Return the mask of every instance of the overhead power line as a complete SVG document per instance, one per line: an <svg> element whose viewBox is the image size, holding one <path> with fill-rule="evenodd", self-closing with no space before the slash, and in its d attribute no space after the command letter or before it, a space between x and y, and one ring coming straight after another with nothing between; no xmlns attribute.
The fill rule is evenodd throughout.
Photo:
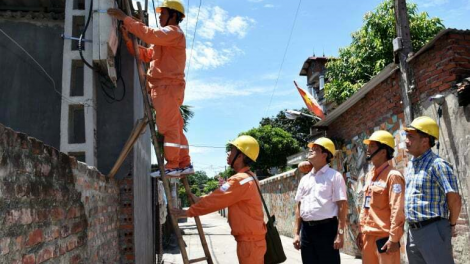
<svg viewBox="0 0 470 264"><path fill-rule="evenodd" d="M198 22L199 18L200 11L202 3L202 0L200 0L200 1L197 14L195 26L191 47L190 56L187 67L186 74L186 81L188 81L189 77L190 65L192 57L194 45L197 29Z"/></svg>
<svg viewBox="0 0 470 264"><path fill-rule="evenodd" d="M0 30L1 34L2 33L11 41L25 53L29 58L35 62L52 83L54 91L62 98L62 100L69 102L67 103L75 104L77 103L63 96L61 92L57 90L55 81L54 80L48 73L40 63L27 51L17 42L14 39L1 29ZM79 104L81 104L86 107L93 107L93 105L91 105L85 102L79 102Z"/></svg>
<svg viewBox="0 0 470 264"><path fill-rule="evenodd" d="M285 50L283 56L281 63L276 80L272 93L268 106L265 112L265 117L271 106L274 94L277 87L280 75L286 56L290 43L293 32L296 22L297 18L301 3L301 0L299 0L299 2L297 8L292 26L290 30L290 32Z"/></svg>
<svg viewBox="0 0 470 264"><path fill-rule="evenodd" d="M220 146L216 146L200 145L188 145L192 147L207 148L221 148L225 149L227 147L223 146L225 147Z"/></svg>

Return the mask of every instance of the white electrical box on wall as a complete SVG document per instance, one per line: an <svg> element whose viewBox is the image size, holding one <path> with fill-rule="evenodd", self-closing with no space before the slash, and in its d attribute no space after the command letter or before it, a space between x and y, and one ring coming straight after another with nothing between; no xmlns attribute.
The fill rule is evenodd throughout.
<svg viewBox="0 0 470 264"><path fill-rule="evenodd" d="M111 18L107 13L107 9L116 7L114 0L93 0L93 61L105 72L116 85L117 80L117 76L115 62L114 58L116 54L118 46L117 23L116 19Z"/></svg>

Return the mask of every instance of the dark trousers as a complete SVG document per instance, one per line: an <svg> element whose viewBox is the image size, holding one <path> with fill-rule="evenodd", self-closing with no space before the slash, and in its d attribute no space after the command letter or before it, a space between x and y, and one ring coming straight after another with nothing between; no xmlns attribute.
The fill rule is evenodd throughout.
<svg viewBox="0 0 470 264"><path fill-rule="evenodd" d="M335 218L334 220L329 222L311 226L304 222L302 222L301 233L301 252L302 262L305 264L311 264L315 263L324 264L333 264L340 263L340 255L339 250L334 249L333 245L337 234L338 224L338 220Z"/></svg>

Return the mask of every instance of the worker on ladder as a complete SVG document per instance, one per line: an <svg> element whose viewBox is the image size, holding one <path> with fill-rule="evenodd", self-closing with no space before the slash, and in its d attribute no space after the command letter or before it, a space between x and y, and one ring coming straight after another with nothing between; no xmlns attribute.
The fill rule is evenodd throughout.
<svg viewBox="0 0 470 264"><path fill-rule="evenodd" d="M201 198L191 195L195 202L188 210L172 209L172 215L179 218L193 217L203 215L229 207L228 221L232 231L231 233L237 242L237 255L240 264L263 264L266 250L266 239L265 241L266 227L264 221L261 198L256 185L257 178L250 170L249 165L256 161L259 154L259 144L253 137L244 135L231 142L230 141L231 148L227 158L227 163L235 170L236 174L230 177L227 182L218 189L206 196Z"/></svg>
<svg viewBox="0 0 470 264"><path fill-rule="evenodd" d="M165 0L155 11L160 14L159 21L162 28L156 29L151 28L129 16L119 9L109 9L108 14L113 17L124 22L121 28L123 38L130 53L134 55L134 50L132 42L128 36L128 31L146 43L151 44L148 48L139 46L139 59L146 63L150 63L146 78L149 91L156 114L156 122L159 133L164 136L164 156L166 161L164 173L168 176L177 176L194 173L189 154L189 144L183 132L184 122L180 110L184 97L185 85L184 72L186 60L186 41L185 36L179 25L185 16L184 7L180 0ZM160 176L160 170L153 176Z"/></svg>

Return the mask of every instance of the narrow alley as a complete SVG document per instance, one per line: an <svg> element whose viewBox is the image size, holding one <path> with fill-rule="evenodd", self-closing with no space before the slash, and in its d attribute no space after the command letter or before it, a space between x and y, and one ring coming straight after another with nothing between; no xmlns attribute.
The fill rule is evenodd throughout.
<svg viewBox="0 0 470 264"><path fill-rule="evenodd" d="M213 213L201 217L202 224L209 248L215 264L232 264L237 263L236 247L236 243L234 239L230 234L230 228L225 217L224 218L217 213ZM188 222L180 224L180 229L184 231L184 239L187 244L187 251L190 259L202 257L204 256L203 250L197 234L196 226L193 218L188 218ZM302 263L301 259L300 252L294 249L292 245L292 238L281 236L285 253L286 253L287 259L286 264ZM163 256L163 264L178 264L183 263L177 245L169 253L168 249ZM341 254L341 263L346 264L357 264L361 263L361 260L345 254Z"/></svg>

